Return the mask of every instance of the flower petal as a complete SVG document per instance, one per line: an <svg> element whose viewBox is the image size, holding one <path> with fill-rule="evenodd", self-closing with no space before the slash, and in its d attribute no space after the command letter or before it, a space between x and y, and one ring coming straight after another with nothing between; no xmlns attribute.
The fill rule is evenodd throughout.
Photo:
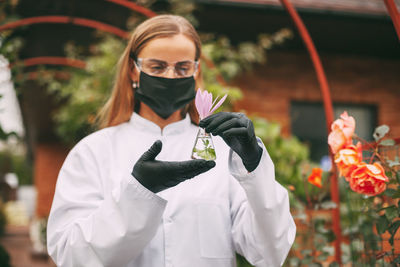
<svg viewBox="0 0 400 267"><path fill-rule="evenodd" d="M221 106L227 97L227 94L225 94L219 101L218 103L214 105L215 106L211 109L210 113L213 113L217 108Z"/></svg>
<svg viewBox="0 0 400 267"><path fill-rule="evenodd" d="M202 97L201 95L202 93L200 88L199 87L196 93L195 101L195 105L200 118L202 118L202 101L201 97Z"/></svg>
<svg viewBox="0 0 400 267"><path fill-rule="evenodd" d="M209 111L212 99L212 95L206 91L205 92L204 96L203 109L203 114L204 118L208 116L209 115Z"/></svg>

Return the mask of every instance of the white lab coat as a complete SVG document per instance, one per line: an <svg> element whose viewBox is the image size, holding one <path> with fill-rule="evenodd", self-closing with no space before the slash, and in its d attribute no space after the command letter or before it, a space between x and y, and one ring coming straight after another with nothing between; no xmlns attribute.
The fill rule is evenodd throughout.
<svg viewBox="0 0 400 267"><path fill-rule="evenodd" d="M288 192L274 179L274 166L264 146L261 161L255 171L248 173L237 154L231 151L220 137L213 137L217 157L216 167L176 186L155 194L143 187L131 174L132 168L140 156L158 139L163 143L162 152L157 156L157 160L178 161L189 160L198 129L191 121L188 115L184 120L166 126L163 131L155 124L134 113L129 122L95 132L82 140L71 150L60 171L47 228L47 244L49 253L58 266L79 267L113 266L148 267L231 267L236 265L235 251L243 255L255 266L280 266L284 261L295 237L296 228L289 210Z"/></svg>

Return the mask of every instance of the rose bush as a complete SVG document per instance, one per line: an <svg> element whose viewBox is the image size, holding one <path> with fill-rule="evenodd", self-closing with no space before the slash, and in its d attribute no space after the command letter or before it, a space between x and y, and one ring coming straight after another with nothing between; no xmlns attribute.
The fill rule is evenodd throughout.
<svg viewBox="0 0 400 267"><path fill-rule="evenodd" d="M366 142L355 134L355 119L343 111L340 117L332 123L328 139L328 143L334 155L334 160L340 175L346 179L338 181L341 186L341 198L343 205L341 211L343 234L348 237L349 242L345 244L350 252L349 260L353 263L368 263L368 266L374 266L380 261L382 266L390 266L386 263L395 264L390 267L400 263L400 256L395 249L396 232L400 227L400 174L400 163L398 155L400 150L399 139L395 140L383 137L389 132L389 127L385 125L377 127L373 135L375 142ZM390 244L390 249L382 245L386 242ZM358 141L356 145L352 144L354 139ZM347 187L352 190L346 192Z"/></svg>

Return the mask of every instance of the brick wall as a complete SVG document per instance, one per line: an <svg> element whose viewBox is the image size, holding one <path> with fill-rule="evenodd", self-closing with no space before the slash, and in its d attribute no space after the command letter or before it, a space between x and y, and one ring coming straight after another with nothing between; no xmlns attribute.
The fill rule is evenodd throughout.
<svg viewBox="0 0 400 267"><path fill-rule="evenodd" d="M284 135L290 133L290 101L303 101L322 102L318 81L308 54L304 53L285 53L273 51L269 53L267 65L256 68L252 73L244 74L234 82L244 90L244 98L236 106L236 110L245 109L251 114L255 113L270 120L281 122ZM391 137L400 137L400 60L369 58L364 57L360 58L349 56L322 55L321 59L326 72L331 91L332 100L337 103L371 104L377 106L377 125L386 124L391 127Z"/></svg>
<svg viewBox="0 0 400 267"><path fill-rule="evenodd" d="M53 199L57 178L60 169L63 163L68 152L66 148L57 144L37 144L35 151L35 156L34 179L36 190L37 188L36 216L41 217L46 217L49 215L51 206Z"/></svg>

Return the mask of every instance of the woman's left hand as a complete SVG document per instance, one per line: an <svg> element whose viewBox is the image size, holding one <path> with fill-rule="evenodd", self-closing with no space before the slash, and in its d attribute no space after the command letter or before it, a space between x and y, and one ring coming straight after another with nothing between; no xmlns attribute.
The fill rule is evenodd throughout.
<svg viewBox="0 0 400 267"><path fill-rule="evenodd" d="M223 112L218 112L220 113L213 114L200 121L199 126L205 129L206 132L221 136L228 146L240 156L244 165L249 172L253 171L258 166L262 153L262 148L258 145L254 130L253 124L247 116L241 113Z"/></svg>

